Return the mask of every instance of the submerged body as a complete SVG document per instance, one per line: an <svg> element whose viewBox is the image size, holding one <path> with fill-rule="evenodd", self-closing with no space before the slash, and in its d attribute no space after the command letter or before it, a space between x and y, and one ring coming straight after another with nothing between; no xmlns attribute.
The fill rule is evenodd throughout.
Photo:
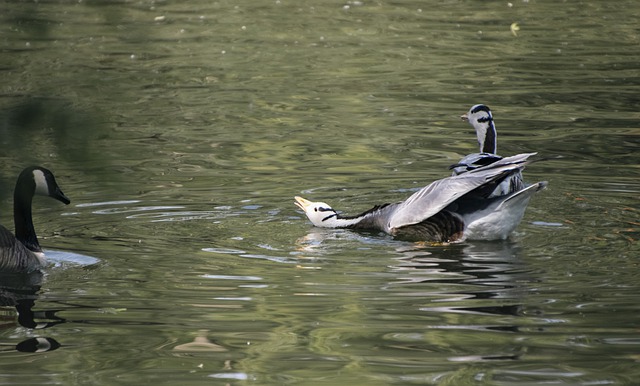
<svg viewBox="0 0 640 386"><path fill-rule="evenodd" d="M34 271L42 267L46 260L37 238L32 219L32 199L34 195L42 195L50 197L69 205L69 200L59 188L52 173L47 169L40 167L28 167L22 171L18 178L14 192L14 210L15 236L5 227L0 224L0 272L9 273L15 272L26 273Z"/></svg>
<svg viewBox="0 0 640 386"><path fill-rule="evenodd" d="M527 159L536 153L527 153L501 159L487 166L473 169L465 173L438 180L419 190L403 202L379 205L356 216L342 216L324 202L312 202L301 197L295 197L296 205L303 210L314 225L321 227L379 230L400 239L419 241L448 242L461 241L466 239L481 240L506 239L519 224L533 194L546 186L546 182L540 182L511 193L497 197L493 196L494 189L506 180L512 178L514 173L520 173L527 163Z"/></svg>

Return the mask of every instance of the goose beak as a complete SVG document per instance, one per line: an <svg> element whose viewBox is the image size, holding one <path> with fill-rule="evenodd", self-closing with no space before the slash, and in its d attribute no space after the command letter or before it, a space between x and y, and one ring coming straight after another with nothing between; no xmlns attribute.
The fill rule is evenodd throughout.
<svg viewBox="0 0 640 386"><path fill-rule="evenodd" d="M466 113L460 116L460 118L464 121L468 121L469 117L468 119L468 114Z"/></svg>
<svg viewBox="0 0 640 386"><path fill-rule="evenodd" d="M52 193L51 197L59 201L60 201L66 205L67 205L71 202L70 201L67 196L63 193L59 187L56 187L55 191Z"/></svg>
<svg viewBox="0 0 640 386"><path fill-rule="evenodd" d="M306 212L306 208L313 204L312 202L303 198L299 196L296 196L294 197L295 201L295 205L299 207L302 211Z"/></svg>

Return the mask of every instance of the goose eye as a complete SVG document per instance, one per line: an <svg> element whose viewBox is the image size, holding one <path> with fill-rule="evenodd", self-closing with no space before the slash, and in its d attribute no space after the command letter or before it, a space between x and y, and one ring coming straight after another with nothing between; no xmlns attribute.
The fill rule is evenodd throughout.
<svg viewBox="0 0 640 386"><path fill-rule="evenodd" d="M314 211L317 212L318 210L317 206L315 209L314 207Z"/></svg>

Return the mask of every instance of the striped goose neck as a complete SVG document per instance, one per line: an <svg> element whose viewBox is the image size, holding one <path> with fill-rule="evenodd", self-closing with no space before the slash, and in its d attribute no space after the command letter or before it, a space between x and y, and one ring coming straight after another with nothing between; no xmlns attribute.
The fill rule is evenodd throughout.
<svg viewBox="0 0 640 386"><path fill-rule="evenodd" d="M482 152L486 153L497 154L497 135L494 123L492 120L486 132L485 139L483 145Z"/></svg>
<svg viewBox="0 0 640 386"><path fill-rule="evenodd" d="M484 124L483 130L478 130L478 139L480 146L480 152L484 153L497 154L497 132L492 117L484 117L479 120L479 122Z"/></svg>
<svg viewBox="0 0 640 386"><path fill-rule="evenodd" d="M337 213L334 213L323 220L323 226L337 228L368 229L383 230L382 223L379 216L381 211L389 206L391 204L380 204L382 205L377 205L370 209L357 215L351 216L343 216Z"/></svg>
<svg viewBox="0 0 640 386"><path fill-rule="evenodd" d="M355 216L337 216L338 219L349 223L351 224L345 227L356 229L384 230L382 212L389 207L390 204L386 203L385 204L377 205L370 209Z"/></svg>

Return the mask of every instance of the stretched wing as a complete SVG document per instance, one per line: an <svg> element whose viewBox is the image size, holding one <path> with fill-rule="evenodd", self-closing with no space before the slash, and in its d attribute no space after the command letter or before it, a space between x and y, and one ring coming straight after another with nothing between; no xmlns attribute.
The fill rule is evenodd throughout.
<svg viewBox="0 0 640 386"><path fill-rule="evenodd" d="M435 181L412 195L398 206L390 217L388 224L389 229L418 223L434 215L456 200L469 192L517 170L522 170L527 163L527 159L538 153L525 153L503 158L489 165L478 168L462 174Z"/></svg>

